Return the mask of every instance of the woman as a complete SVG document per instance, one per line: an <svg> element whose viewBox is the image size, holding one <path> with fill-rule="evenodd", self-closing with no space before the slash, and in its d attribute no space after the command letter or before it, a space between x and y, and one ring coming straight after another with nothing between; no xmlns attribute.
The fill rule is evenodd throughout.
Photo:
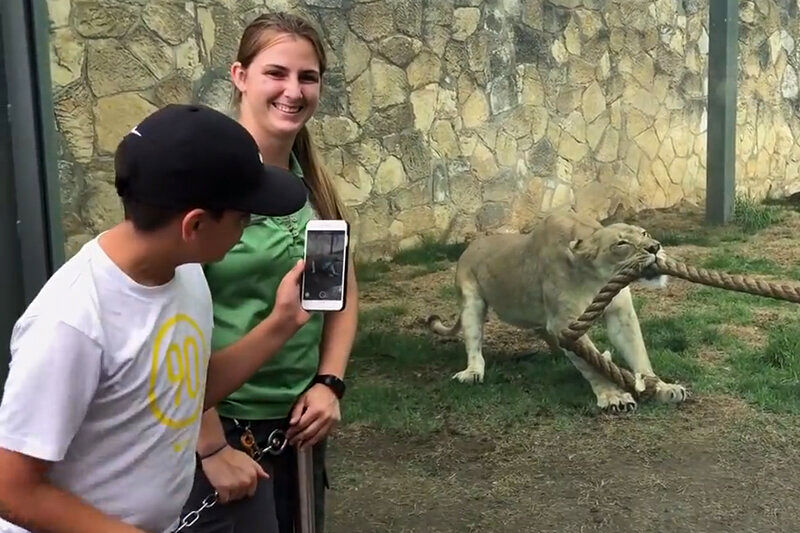
<svg viewBox="0 0 800 533"><path fill-rule="evenodd" d="M296 445L313 447L316 532L323 532L325 439L340 419L339 398L342 393L344 374L357 327L357 289L352 262L348 269L346 308L339 313L317 314L244 386L203 417L197 452L200 460L192 493L183 514L197 509L209 493L218 490L220 504L202 512L198 521L184 532L292 532L296 515ZM303 19L285 14L268 14L258 17L245 29L231 73L238 120L255 138L265 163L289 169L308 184L309 202L297 213L283 217L254 217L241 239L222 261L205 267L214 303L213 347L225 346L241 337L270 312L279 280L304 254L305 225L313 218L342 219L343 209L331 182L319 163L305 126L317 107L326 60L319 34ZM255 439L255 448L265 447L269 435L276 429L285 431L290 443L280 455L264 454L259 464L243 451Z"/></svg>

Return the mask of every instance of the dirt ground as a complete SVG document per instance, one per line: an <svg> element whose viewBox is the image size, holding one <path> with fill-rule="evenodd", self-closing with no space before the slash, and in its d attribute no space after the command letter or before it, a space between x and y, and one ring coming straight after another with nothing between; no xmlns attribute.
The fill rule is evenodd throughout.
<svg viewBox="0 0 800 533"><path fill-rule="evenodd" d="M794 415L766 413L733 396L704 395L662 415L639 414L618 418L598 414L578 415L567 427L536 414L512 431L487 431L478 417L473 420L454 420L443 430L427 436L402 435L356 423L345 422L329 446L328 532L368 532L667 531L671 532L764 531L794 531L800 521L800 446L800 419ZM362 300L364 307L396 301L407 309L398 328L411 330L421 328L419 318L434 310L449 318L456 312L455 303L442 304L441 287L452 283L452 264L446 270L409 278L407 270L389 284L364 285ZM800 215L783 224L763 231L742 246L787 267L797 262L796 240L800 226ZM486 333L491 350L519 354L545 348L533 336L490 319ZM640 225L690 231L702 222L701 210L687 206L677 209L640 215ZM661 305L647 308L655 315L681 300L687 284L677 281L662 293ZM710 253L708 248L675 245L667 250L689 264ZM745 342L763 342L756 327L740 333Z"/></svg>

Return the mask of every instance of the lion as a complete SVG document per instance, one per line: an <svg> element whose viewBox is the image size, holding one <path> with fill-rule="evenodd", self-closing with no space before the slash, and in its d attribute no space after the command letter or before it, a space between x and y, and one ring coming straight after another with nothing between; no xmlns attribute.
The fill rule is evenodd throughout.
<svg viewBox="0 0 800 533"><path fill-rule="evenodd" d="M462 328L467 355L467 367L452 377L464 383L483 382L485 361L482 354L483 328L488 309L492 308L501 320L517 327L534 330L545 339L554 351L561 350L556 340L558 334L573 320L580 316L598 292L622 266L663 254L661 244L640 227L619 223L603 226L596 220L569 211L549 215L527 234L504 234L481 237L471 243L458 259L455 281L460 304L460 316L452 327L445 326L437 315L427 318L430 329L440 335L453 336ZM612 301L605 311L604 316L610 342L622 355L637 378L652 376L659 380L654 399L667 403L681 403L687 398L687 391L682 385L665 383L656 377L647 353L629 287L625 287ZM636 409L636 402L630 393L624 391L571 351L562 350L589 383L600 409L614 413L631 412ZM647 273L638 280L662 287L666 284L666 276ZM611 357L610 352L603 352L604 357Z"/></svg>

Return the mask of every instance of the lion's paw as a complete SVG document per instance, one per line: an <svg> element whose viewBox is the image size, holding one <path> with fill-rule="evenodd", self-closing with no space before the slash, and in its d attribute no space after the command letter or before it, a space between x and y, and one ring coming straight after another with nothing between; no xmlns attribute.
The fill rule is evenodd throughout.
<svg viewBox="0 0 800 533"><path fill-rule="evenodd" d="M661 403L671 403L675 404L684 402L688 398L689 394L685 387L677 384L670 384L660 381L656 387L654 398Z"/></svg>
<svg viewBox="0 0 800 533"><path fill-rule="evenodd" d="M455 373L452 377L452 379L457 380L462 383L483 383L484 373L483 369L472 369L468 367L468 368L462 371Z"/></svg>
<svg viewBox="0 0 800 533"><path fill-rule="evenodd" d="M637 405L631 394L620 390L611 389L597 393L597 404L600 409L608 413L613 414L633 413L636 409Z"/></svg>

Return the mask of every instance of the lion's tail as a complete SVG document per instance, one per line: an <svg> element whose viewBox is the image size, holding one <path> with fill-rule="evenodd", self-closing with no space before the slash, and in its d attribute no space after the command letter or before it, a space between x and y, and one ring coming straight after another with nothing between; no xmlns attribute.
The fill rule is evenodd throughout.
<svg viewBox="0 0 800 533"><path fill-rule="evenodd" d="M458 318L453 326L448 328L442 321L438 315L430 315L427 320L427 323L430 330L437 334L444 336L453 336L458 333L461 328L461 321L460 317Z"/></svg>

